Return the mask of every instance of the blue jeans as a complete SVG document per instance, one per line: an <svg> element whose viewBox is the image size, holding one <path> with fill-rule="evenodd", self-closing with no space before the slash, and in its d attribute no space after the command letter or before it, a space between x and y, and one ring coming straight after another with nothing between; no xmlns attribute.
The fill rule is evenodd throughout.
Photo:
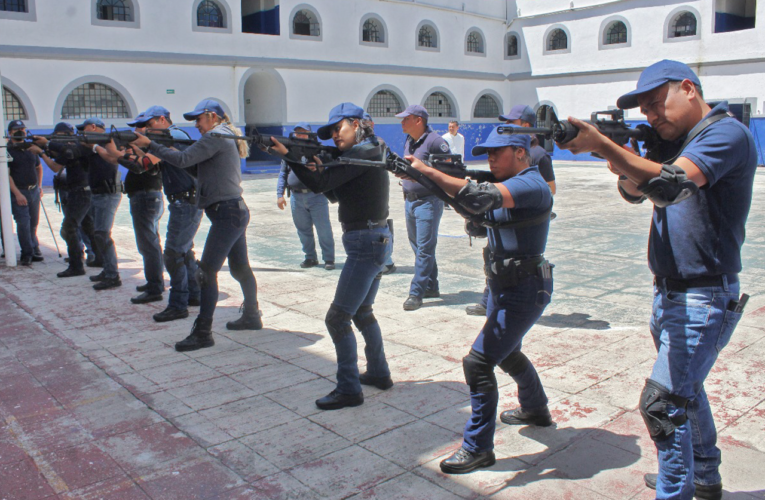
<svg viewBox="0 0 765 500"><path fill-rule="evenodd" d="M517 286L503 289L498 289L491 285L488 303L486 321L471 349L486 357L493 367L500 363L511 354L520 352L524 336L541 316L552 294L552 280L544 280L535 276L522 278ZM479 453L494 449L494 435L499 394L496 388L488 393L471 391L472 414L464 429L464 447L472 452ZM523 368L510 374L518 386L518 397L521 407L528 410L538 409L547 405L548 400L538 375L532 364L528 362Z"/></svg>
<svg viewBox="0 0 765 500"><path fill-rule="evenodd" d="M662 285L655 286L653 308L650 326L658 355L650 378L668 389L671 394L688 399L686 411L688 420L666 439L654 442L658 450L659 472L656 495L658 499L692 499L694 492L694 482L709 485L722 482L718 469L721 461L720 450L716 447L717 433L704 386L704 382L722 349L727 345L742 314L727 309L732 302L738 300L739 286L737 282L720 287L693 288L684 293L669 291ZM674 416L683 410L674 408L670 414Z"/></svg>
<svg viewBox="0 0 765 500"><path fill-rule="evenodd" d="M315 225L322 253L322 259L326 262L335 260L335 251L333 235L329 217L328 200L323 194L311 193L299 193L293 192L291 198L291 210L293 219L306 259L318 260L317 255L313 229Z"/></svg>
<svg viewBox="0 0 765 500"><path fill-rule="evenodd" d="M81 231L93 238L94 234L93 218L87 217L91 204L91 192L84 190L71 190L67 195L65 203L62 203L64 216L61 228L60 233L66 244L69 258L69 267L76 270L83 270L83 244L81 236Z"/></svg>
<svg viewBox="0 0 765 500"><path fill-rule="evenodd" d="M165 210L161 191L143 192L132 193L129 197L130 209L136 241L137 249L143 258L144 274L148 284L147 293L152 294L160 294L164 291L163 256L159 233L159 221Z"/></svg>
<svg viewBox="0 0 765 500"><path fill-rule="evenodd" d="M199 266L204 277L201 286L201 295L200 318L212 319L218 298L218 290L217 275L227 257L231 276L240 283L243 292L245 305L257 306L257 287L255 278L249 263L246 239L246 231L250 218L250 213L244 201L240 198L221 202L206 208L205 212L212 225L209 231Z"/></svg>
<svg viewBox="0 0 765 500"><path fill-rule="evenodd" d="M94 225L95 243L98 248L103 260L103 273L106 278L115 278L119 276L118 270L116 249L112 238L111 233L117 210L121 201L122 193L114 193L112 194L93 194L91 201L94 211Z"/></svg>
<svg viewBox="0 0 765 500"><path fill-rule="evenodd" d="M381 271L392 250L389 228L378 228L344 232L342 240L346 254L346 260L339 278L334 299L328 315L328 325L335 347L337 358L337 391L344 394L357 394L361 392L359 374L356 338L351 327L352 319L365 339L365 354L367 361L367 371L371 376L380 377L390 376L390 372L385 356L380 326L374 316L372 307L379 287ZM329 315L337 311L338 325L330 326Z"/></svg>
<svg viewBox="0 0 765 500"><path fill-rule="evenodd" d="M428 196L414 201L406 201L405 210L407 231L410 244L415 254L415 267L414 276L412 280L409 294L421 297L425 294L426 290L438 290L438 270L435 256L439 226L443 211L444 203L435 196Z"/></svg>
<svg viewBox="0 0 765 500"><path fill-rule="evenodd" d="M19 189L22 195L27 199L27 206L18 205L15 196L11 195L12 209L12 214L16 222L17 228L17 234L21 251L21 257L32 257L36 250L39 250L39 244L36 233L39 220L40 204L40 192L38 186L31 190L25 189Z"/></svg>
<svg viewBox="0 0 765 500"><path fill-rule="evenodd" d="M197 264L193 249L193 241L201 222L204 212L191 203L179 200L168 204L169 215L165 245L164 258L165 266L170 277L170 289L168 307L180 310L187 310L189 298L200 298L200 289L196 278Z"/></svg>

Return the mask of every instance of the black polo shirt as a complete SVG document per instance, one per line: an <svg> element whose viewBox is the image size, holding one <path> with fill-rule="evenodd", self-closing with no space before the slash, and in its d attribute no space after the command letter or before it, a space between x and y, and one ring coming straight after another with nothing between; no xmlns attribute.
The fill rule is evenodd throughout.
<svg viewBox="0 0 765 500"><path fill-rule="evenodd" d="M8 149L13 161L8 163L9 170L9 174L18 189L26 189L30 186L38 185L38 179L36 167L40 165L40 160L38 156L28 150Z"/></svg>

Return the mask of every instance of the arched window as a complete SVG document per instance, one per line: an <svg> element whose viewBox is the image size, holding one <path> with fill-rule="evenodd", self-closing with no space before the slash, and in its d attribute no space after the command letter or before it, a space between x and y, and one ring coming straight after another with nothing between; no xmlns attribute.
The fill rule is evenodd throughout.
<svg viewBox="0 0 765 500"><path fill-rule="evenodd" d="M26 0L0 0L0 11L15 12L20 12L24 13L28 12L26 2Z"/></svg>
<svg viewBox="0 0 765 500"><path fill-rule="evenodd" d="M435 92L430 94L425 101L424 105L430 117L454 117L454 108L449 98L444 94L440 92Z"/></svg>
<svg viewBox="0 0 765 500"><path fill-rule="evenodd" d="M384 29L379 21L373 18L369 18L364 22L362 30L362 42L381 43L385 43L385 36Z"/></svg>
<svg viewBox="0 0 765 500"><path fill-rule="evenodd" d="M17 120L24 120L28 119L27 113L19 98L5 86L2 87L3 93L3 107L4 117L6 121Z"/></svg>
<svg viewBox="0 0 765 500"><path fill-rule="evenodd" d="M474 118L490 118L495 119L500 115L499 106L494 96L489 94L485 94L480 97L476 103L474 111Z"/></svg>
<svg viewBox="0 0 765 500"><path fill-rule="evenodd" d="M506 54L509 57L514 57L519 55L518 47L518 37L514 35L509 35L507 39Z"/></svg>
<svg viewBox="0 0 765 500"><path fill-rule="evenodd" d="M218 4L211 0L203 0L199 5L197 9L197 25L201 27L220 28L225 28L225 17L222 10Z"/></svg>
<svg viewBox="0 0 765 500"><path fill-rule="evenodd" d="M673 38L695 36L697 29L697 20L693 13L686 11L677 15L670 26L669 38Z"/></svg>
<svg viewBox="0 0 765 500"><path fill-rule="evenodd" d="M547 42L547 50L550 51L560 50L564 50L568 48L568 38L566 32L559 28L554 30L549 34Z"/></svg>
<svg viewBox="0 0 765 500"><path fill-rule="evenodd" d="M104 84L98 83L86 83L73 89L64 102L61 113L62 119L77 119L95 116L103 118L129 118L128 108L121 95L112 88Z"/></svg>
<svg viewBox="0 0 765 500"><path fill-rule="evenodd" d="M404 110L403 105L397 96L393 92L385 90L381 90L372 97L368 106L367 111L372 117L392 117Z"/></svg>
<svg viewBox="0 0 765 500"><path fill-rule="evenodd" d="M429 25L425 24L420 27L418 34L418 46L425 48L438 48L438 37L435 28Z"/></svg>
<svg viewBox="0 0 765 500"><path fill-rule="evenodd" d="M298 10L293 19L293 35L320 37L320 25L315 14L308 9Z"/></svg>
<svg viewBox="0 0 765 500"><path fill-rule="evenodd" d="M471 31L468 35L466 41L466 48L468 53L473 53L484 54L484 49L483 38L479 32L475 31Z"/></svg>
<svg viewBox="0 0 765 500"><path fill-rule="evenodd" d="M604 35L604 45L626 44L628 40L627 26L621 21L615 21L608 26Z"/></svg>
<svg viewBox="0 0 765 500"><path fill-rule="evenodd" d="M125 0L98 0L97 7L97 17L99 20L118 21L125 21L129 22L133 20L131 10L130 2Z"/></svg>

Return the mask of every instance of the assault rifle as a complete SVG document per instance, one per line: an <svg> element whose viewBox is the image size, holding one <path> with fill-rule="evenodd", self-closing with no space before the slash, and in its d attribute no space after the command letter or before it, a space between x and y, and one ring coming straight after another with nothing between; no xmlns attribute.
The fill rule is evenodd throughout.
<svg viewBox="0 0 765 500"><path fill-rule="evenodd" d="M341 154L340 150L336 147L323 144L320 142L316 133L302 133L299 135L307 135L307 138L298 138L294 132L287 136L279 136L267 134L260 134L253 128L252 134L248 136L241 136L216 132L209 134L213 137L238 141L246 141L264 151L268 154L299 163L305 164L314 162L313 156L321 156L335 158ZM272 137L286 147L289 151L289 158L284 158L280 155L275 153L271 148L274 144L271 140Z"/></svg>
<svg viewBox="0 0 765 500"><path fill-rule="evenodd" d="M484 182L498 182L491 172L483 170L468 169L462 161L462 156L458 154L429 154L425 162L430 166L440 171L449 176L463 179L469 178L479 183Z"/></svg>
<svg viewBox="0 0 765 500"><path fill-rule="evenodd" d="M35 138L43 138L49 141L62 142L78 142L90 145L103 145L107 144L113 140L118 148L128 145L139 137L133 131L127 130L119 130L112 126L111 130L105 133L89 132L83 132L73 135L69 135L51 134L47 135L31 134L24 136L24 142L20 143L13 143L9 140L8 146L18 149L27 149L33 145ZM144 135L153 141L164 145L183 144L192 144L197 141L191 139L180 139L174 138L169 130L165 129L146 129ZM18 139L18 137L6 137L9 139Z"/></svg>

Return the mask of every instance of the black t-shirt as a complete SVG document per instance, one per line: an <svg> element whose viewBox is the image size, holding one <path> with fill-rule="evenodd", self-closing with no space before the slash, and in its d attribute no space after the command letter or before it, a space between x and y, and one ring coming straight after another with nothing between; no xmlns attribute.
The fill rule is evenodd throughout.
<svg viewBox="0 0 765 500"><path fill-rule="evenodd" d="M30 186L38 184L38 179L36 167L41 164L38 156L27 150L7 149L14 161L8 163L10 177L12 178L17 188L22 189L26 189Z"/></svg>
<svg viewBox="0 0 765 500"><path fill-rule="evenodd" d="M537 166L541 175L546 182L551 182L555 180L555 177L551 158L545 149L541 146L537 145L532 147L530 151L531 162L530 166Z"/></svg>
<svg viewBox="0 0 765 500"><path fill-rule="evenodd" d="M52 141L48 146L51 151L62 157L70 158L75 160L80 159L85 162L88 176L88 185L93 189L97 189L101 190L107 187L114 186L119 179L118 166L108 162L92 151L91 147L86 145Z"/></svg>
<svg viewBox="0 0 765 500"><path fill-rule="evenodd" d="M141 174L137 174L133 172L128 172L124 180L125 192L129 195L141 191L153 190L158 191L162 191L162 178L157 169Z"/></svg>

